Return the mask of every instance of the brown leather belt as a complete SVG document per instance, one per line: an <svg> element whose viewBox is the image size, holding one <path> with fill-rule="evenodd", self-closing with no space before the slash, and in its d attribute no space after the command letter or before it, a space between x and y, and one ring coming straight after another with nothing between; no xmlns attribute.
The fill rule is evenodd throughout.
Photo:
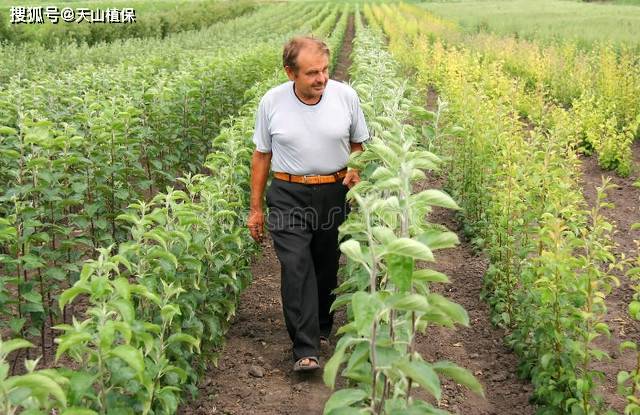
<svg viewBox="0 0 640 415"><path fill-rule="evenodd" d="M273 176L277 179L289 182L306 184L310 185L334 183L337 182L345 177L348 169L344 169L329 175L293 175L288 173L280 172L275 172Z"/></svg>

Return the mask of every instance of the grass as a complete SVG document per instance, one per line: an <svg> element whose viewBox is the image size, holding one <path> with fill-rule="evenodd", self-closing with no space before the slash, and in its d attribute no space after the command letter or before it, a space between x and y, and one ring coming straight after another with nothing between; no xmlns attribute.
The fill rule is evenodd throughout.
<svg viewBox="0 0 640 415"><path fill-rule="evenodd" d="M589 45L595 42L608 41L616 43L628 43L636 45L640 42L640 7L632 7L633 4L640 4L640 0L616 0L616 2L598 2L592 3L556 0L538 0L534 1L524 0L463 0L459 1L435 2L423 2L421 6L442 17L456 21L467 31L488 31L505 35L511 35L531 39L574 39L583 44ZM617 4L622 1L627 4Z"/></svg>

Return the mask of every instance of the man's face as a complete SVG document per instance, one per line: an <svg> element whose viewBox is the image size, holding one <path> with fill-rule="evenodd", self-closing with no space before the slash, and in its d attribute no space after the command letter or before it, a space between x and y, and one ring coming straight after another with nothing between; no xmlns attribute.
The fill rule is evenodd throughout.
<svg viewBox="0 0 640 415"><path fill-rule="evenodd" d="M321 96L327 84L329 78L328 73L328 58L326 55L312 47L305 47L300 50L297 59L298 69L297 73L292 70L292 68L286 67L287 74L290 80L294 81L296 93L302 98L308 100L318 100Z"/></svg>

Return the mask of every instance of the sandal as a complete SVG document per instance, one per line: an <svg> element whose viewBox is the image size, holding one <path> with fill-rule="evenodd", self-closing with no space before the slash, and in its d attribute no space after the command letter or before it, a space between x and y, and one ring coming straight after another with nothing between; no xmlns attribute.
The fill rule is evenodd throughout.
<svg viewBox="0 0 640 415"><path fill-rule="evenodd" d="M310 371L315 370L320 368L319 361L318 357L312 356L304 357L296 361L293 367L293 372ZM302 364L306 359L309 363Z"/></svg>

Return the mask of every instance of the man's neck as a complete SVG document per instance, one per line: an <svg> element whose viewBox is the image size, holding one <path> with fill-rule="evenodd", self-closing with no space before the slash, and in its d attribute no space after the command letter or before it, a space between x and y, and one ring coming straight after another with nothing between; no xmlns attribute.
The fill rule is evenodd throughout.
<svg viewBox="0 0 640 415"><path fill-rule="evenodd" d="M320 97L306 97L301 95L297 90L294 82L293 87L293 89L294 93L299 100L304 103L308 105L314 105L318 103L319 103L322 98L321 94Z"/></svg>

